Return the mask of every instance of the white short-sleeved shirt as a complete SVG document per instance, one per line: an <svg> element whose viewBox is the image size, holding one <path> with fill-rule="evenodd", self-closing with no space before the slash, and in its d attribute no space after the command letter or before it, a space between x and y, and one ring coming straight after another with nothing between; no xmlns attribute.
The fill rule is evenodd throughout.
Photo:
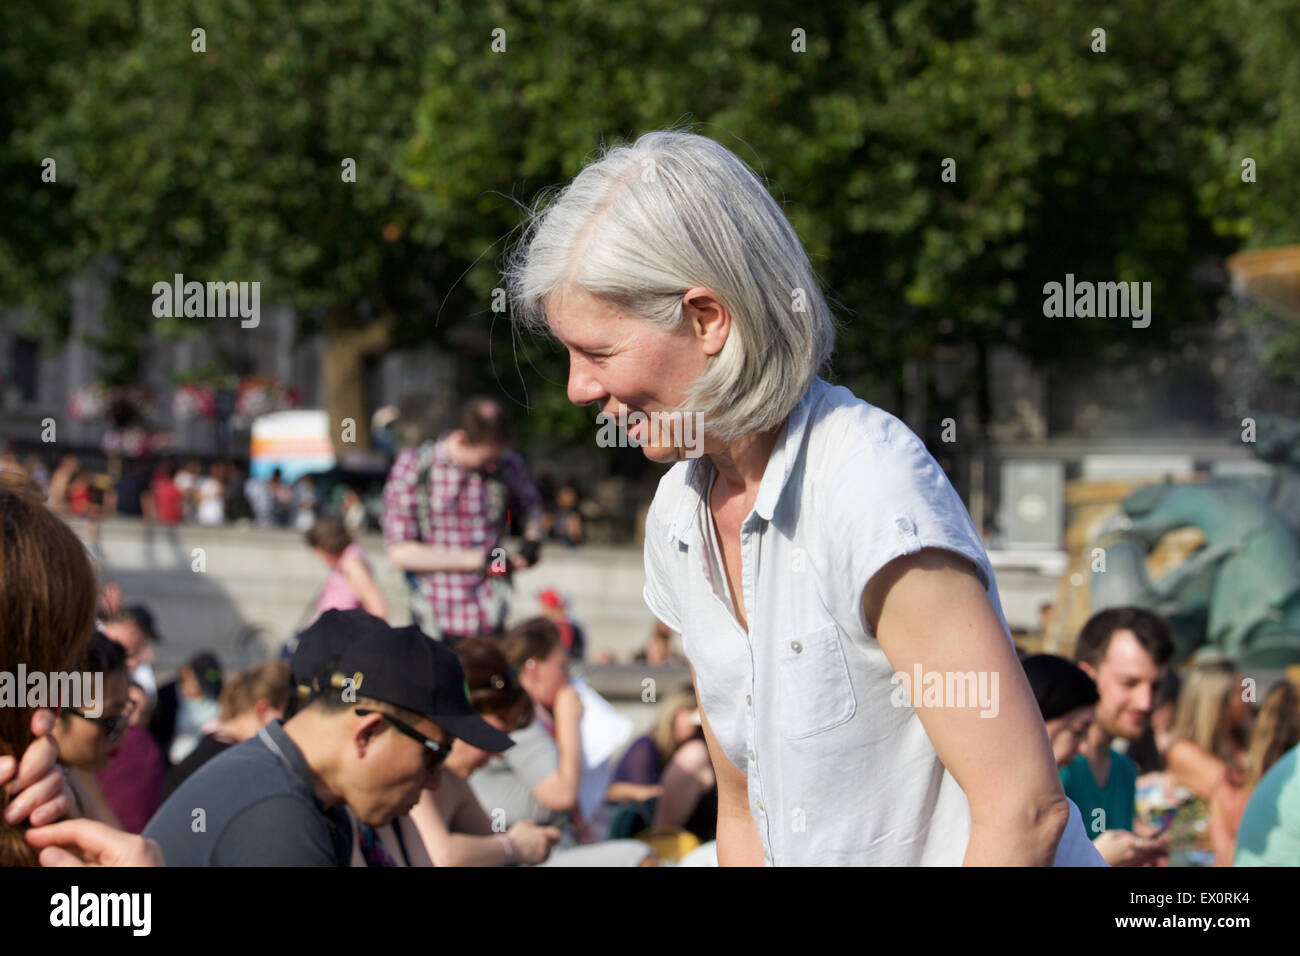
<svg viewBox="0 0 1300 956"><path fill-rule="evenodd" d="M663 477L646 519L644 599L657 617L682 635L705 714L722 750L747 777L750 807L769 865L960 865L972 826L968 800L938 758L913 707L899 701L892 668L862 616L861 594L873 575L894 558L934 546L962 554L974 564L1005 630L1006 624L988 557L962 501L922 442L897 418L817 378L789 417L771 453L753 509L741 526L741 580L749 633L735 620L707 501L714 470L707 456L677 464ZM1101 864L1075 811L1057 854L1057 865Z"/></svg>

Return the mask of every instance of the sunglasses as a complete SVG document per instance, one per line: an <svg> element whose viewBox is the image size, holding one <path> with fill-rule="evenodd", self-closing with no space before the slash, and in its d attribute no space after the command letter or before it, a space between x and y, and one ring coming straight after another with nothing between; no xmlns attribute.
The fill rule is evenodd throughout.
<svg viewBox="0 0 1300 956"><path fill-rule="evenodd" d="M108 743L114 743L121 738L128 726L129 719L134 709L134 701L128 701L127 707L117 717L91 717L77 710L69 709L66 712L77 716L102 728L106 733Z"/></svg>
<svg viewBox="0 0 1300 956"><path fill-rule="evenodd" d="M387 713L366 708L355 708L354 713L360 716L366 716L372 714L377 714L389 722L400 732L418 742L430 752L425 754L427 769L432 770L440 766L446 759L450 751L450 747L439 744L404 722Z"/></svg>

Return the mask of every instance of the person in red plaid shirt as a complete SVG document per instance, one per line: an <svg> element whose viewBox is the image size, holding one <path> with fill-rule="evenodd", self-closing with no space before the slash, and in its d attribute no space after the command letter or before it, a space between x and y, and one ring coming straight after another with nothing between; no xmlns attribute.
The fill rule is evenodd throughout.
<svg viewBox="0 0 1300 956"><path fill-rule="evenodd" d="M522 458L510 449L511 429L503 408L491 398L475 397L462 406L458 427L435 441L399 452L383 490L384 510L382 524L389 559L406 573L412 588L412 612L417 624L451 644L464 637L501 633L508 608L509 572L537 562L542 536L542 499L529 479ZM510 512L523 517L525 545L521 554L507 555L501 545Z"/></svg>

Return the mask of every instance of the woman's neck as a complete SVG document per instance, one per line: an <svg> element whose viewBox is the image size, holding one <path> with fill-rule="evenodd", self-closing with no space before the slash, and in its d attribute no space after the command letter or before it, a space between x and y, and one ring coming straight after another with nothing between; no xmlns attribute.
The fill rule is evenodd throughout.
<svg viewBox="0 0 1300 956"><path fill-rule="evenodd" d="M781 429L778 427L769 431L745 436L706 451L718 474L718 482L722 484L724 493L728 495L742 493L747 497L756 496Z"/></svg>

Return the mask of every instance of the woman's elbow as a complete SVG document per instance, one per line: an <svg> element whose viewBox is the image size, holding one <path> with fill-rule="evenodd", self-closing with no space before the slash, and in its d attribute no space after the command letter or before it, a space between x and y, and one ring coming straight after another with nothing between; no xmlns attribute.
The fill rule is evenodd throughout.
<svg viewBox="0 0 1300 956"><path fill-rule="evenodd" d="M1071 810L1070 804L1063 792L1058 789L1055 794L1048 794L1026 799L1014 805L1002 799L997 806L983 808L972 806L972 818L974 823L983 825L992 830L1000 830L1010 834L1026 835L1036 845L1057 847L1068 826Z"/></svg>
<svg viewBox="0 0 1300 956"><path fill-rule="evenodd" d="M1046 863L1050 863L1054 857L1069 824L1071 810L1069 800L1061 793L1059 798L1051 798L1038 802L1030 807L1028 819L1031 833Z"/></svg>

